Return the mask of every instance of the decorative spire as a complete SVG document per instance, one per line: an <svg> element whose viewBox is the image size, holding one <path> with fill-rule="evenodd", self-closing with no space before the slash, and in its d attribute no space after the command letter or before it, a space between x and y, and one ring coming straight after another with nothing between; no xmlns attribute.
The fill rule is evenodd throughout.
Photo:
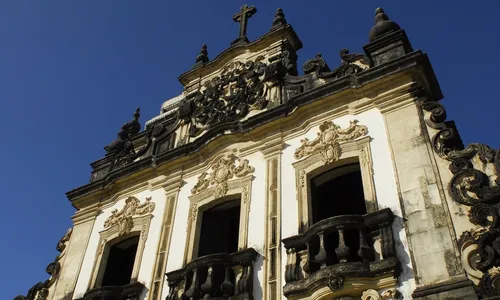
<svg viewBox="0 0 500 300"><path fill-rule="evenodd" d="M381 9L380 7L376 9L375 14L375 24L372 28L370 32L370 41L373 41L378 38L387 33L399 30L401 29L399 25L393 21L389 20L389 18L382 8Z"/></svg>
<svg viewBox="0 0 500 300"><path fill-rule="evenodd" d="M275 14L275 16L272 23L272 27L271 30L277 29L278 28L282 26L287 24L283 11L281 8L278 8Z"/></svg>
<svg viewBox="0 0 500 300"><path fill-rule="evenodd" d="M206 44L203 44L199 54L196 58L196 62L194 67L205 64L206 63L209 61L208 55L207 46Z"/></svg>

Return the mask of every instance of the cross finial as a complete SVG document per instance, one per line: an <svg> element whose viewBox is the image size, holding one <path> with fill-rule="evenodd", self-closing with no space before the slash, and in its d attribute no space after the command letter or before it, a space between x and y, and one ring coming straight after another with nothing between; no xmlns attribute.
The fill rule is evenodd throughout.
<svg viewBox="0 0 500 300"><path fill-rule="evenodd" d="M240 10L241 11L232 16L234 21L240 23L240 26L239 35L237 39L230 44L235 45L242 43L248 43L248 39L246 35L247 25L248 18L249 18L254 14L255 14L257 10L254 6L251 6L243 5Z"/></svg>

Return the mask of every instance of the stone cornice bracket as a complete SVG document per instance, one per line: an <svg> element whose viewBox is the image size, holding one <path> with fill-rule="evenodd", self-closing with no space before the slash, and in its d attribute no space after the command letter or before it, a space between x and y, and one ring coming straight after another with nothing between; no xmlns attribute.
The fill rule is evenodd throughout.
<svg viewBox="0 0 500 300"><path fill-rule="evenodd" d="M331 121L326 121L319 127L320 131L317 134L317 138L311 141L306 138L301 141L302 145L296 149L294 155L295 159L300 159L314 154L319 153L325 165L338 160L342 154L341 151L340 143L357 139L358 138L367 135L368 131L367 127L363 125L358 125L356 120L352 120L348 128L343 129Z"/></svg>
<svg viewBox="0 0 500 300"><path fill-rule="evenodd" d="M119 211L116 209L111 212L111 217L110 215L104 224L104 228L107 229L114 226L119 226L119 236L126 234L128 234L133 227L133 217L147 214L153 212L155 207L155 203L151 201L151 197L146 197L146 201L141 205L140 202L136 197L128 197L125 202L125 206Z"/></svg>
<svg viewBox="0 0 500 300"><path fill-rule="evenodd" d="M191 191L194 195L206 189L211 185L215 185L214 194L214 198L219 198L227 194L228 188L227 181L235 177L241 178L254 172L254 167L250 166L247 159L242 160L238 158L232 153L230 153L216 160L211 167L211 173L204 172L198 177L198 181ZM238 165L235 164L237 160Z"/></svg>

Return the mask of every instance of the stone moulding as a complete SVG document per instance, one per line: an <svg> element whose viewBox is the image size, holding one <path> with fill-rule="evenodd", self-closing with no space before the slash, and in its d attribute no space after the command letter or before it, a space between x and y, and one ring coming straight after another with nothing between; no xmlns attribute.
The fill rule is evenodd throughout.
<svg viewBox="0 0 500 300"><path fill-rule="evenodd" d="M401 299L401 296L399 292L394 288L390 288L381 293L380 294L377 290L371 289L364 291L361 297L361 300L386 300Z"/></svg>
<svg viewBox="0 0 500 300"><path fill-rule="evenodd" d="M299 159L316 153L320 154L321 158L325 165L338 160L342 154L340 143L342 142L354 140L359 137L367 135L368 131L367 127L363 125L357 125L357 121L355 120L350 122L350 126L344 129L330 121L325 121L319 128L320 132L317 133L317 138L311 141L306 138L301 141L302 145L296 149L294 155L295 159Z"/></svg>
<svg viewBox="0 0 500 300"><path fill-rule="evenodd" d="M232 153L218 159L211 167L211 173L204 172L198 177L198 181L191 191L194 195L206 189L211 185L215 185L214 194L215 199L225 196L228 190L228 186L227 181L235 177L241 178L254 172L254 167L250 166L248 159L241 160ZM238 166L234 163L238 161Z"/></svg>
<svg viewBox="0 0 500 300"><path fill-rule="evenodd" d="M146 201L141 205L140 202L136 197L130 197L125 200L125 205L119 212L116 208L111 212L111 216L108 217L104 224L104 228L107 229L114 226L119 226L119 236L121 236L130 233L130 230L134 227L133 220L133 216L140 216L149 213L153 212L155 207L155 203L151 201L151 197L146 197Z"/></svg>

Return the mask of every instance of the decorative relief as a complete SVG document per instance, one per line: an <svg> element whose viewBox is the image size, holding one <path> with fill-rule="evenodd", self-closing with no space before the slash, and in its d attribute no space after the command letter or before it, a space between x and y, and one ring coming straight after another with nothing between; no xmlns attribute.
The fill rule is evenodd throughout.
<svg viewBox="0 0 500 300"><path fill-rule="evenodd" d="M367 56L362 54L349 54L349 49L344 48L340 51L341 65L332 71L330 69L327 64L323 58L321 53L318 53L314 58L307 60L303 66L303 70L305 74L307 74L315 72L318 78L332 78L336 79L344 77L350 75L356 74L366 69L368 69L369 65L369 60Z"/></svg>
<svg viewBox="0 0 500 300"><path fill-rule="evenodd" d="M476 292L480 298L500 296L500 275L497 270L500 265L500 170L500 149L496 151L487 145L475 143L464 148L460 138L455 132L456 130L452 123L445 123L446 117L446 111L440 103L433 101L421 102L422 109L432 113L425 120L426 124L437 131L432 140L435 152L444 159L450 161L449 168L453 175L448 186L448 191L452 199L459 204L471 207L467 214L469 221L477 226L476 228L463 232L459 240L459 244L463 264L468 276L477 286ZM474 163L479 164L481 170L492 170L490 176L475 168ZM457 216L463 215L459 212Z"/></svg>
<svg viewBox="0 0 500 300"><path fill-rule="evenodd" d="M250 200L248 187L246 186L244 186L242 190L242 199L244 204L246 205L248 202L248 205L250 205L249 200Z"/></svg>
<svg viewBox="0 0 500 300"><path fill-rule="evenodd" d="M263 110L271 99L270 88L274 85L278 78L283 77L293 65L289 65L289 59L286 55L277 60L275 59L270 63L265 62L264 56L259 56L254 60L243 63L238 61L232 62L222 69L220 75L204 82L202 87L197 91L191 94L181 103L179 117L191 125L189 133L191 137L198 136L201 132L221 123L236 121L245 117L251 110Z"/></svg>
<svg viewBox="0 0 500 300"><path fill-rule="evenodd" d="M116 209L111 212L111 217L110 215L103 225L105 229L115 226L119 226L119 236L126 234L128 234L133 227L134 226L133 219L134 216L138 216L153 212L155 207L154 202L151 202L151 197L146 197L146 201L141 205L140 202L137 198L133 197L129 197L125 202L125 206L119 211Z"/></svg>
<svg viewBox="0 0 500 300"><path fill-rule="evenodd" d="M353 140L367 134L368 130L366 126L362 125L357 125L357 121L351 121L349 127L345 129L342 129L337 125L330 121L326 121L319 127L320 131L317 138L312 141L305 139L301 140L302 145L296 149L294 156L297 160L316 153L319 153L324 163L328 164L338 160L342 154L340 144L342 142Z"/></svg>
<svg viewBox="0 0 500 300"><path fill-rule="evenodd" d="M400 293L394 288L392 288L387 290L380 294L375 290L371 289L364 291L361 297L361 300L391 300L400 299Z"/></svg>
<svg viewBox="0 0 500 300"><path fill-rule="evenodd" d="M218 159L211 167L211 173L204 172L198 177L198 181L191 191L194 195L206 189L211 185L215 185L214 194L214 198L219 198L227 194L228 188L227 181L235 177L243 177L254 172L254 167L250 166L248 159L241 160L232 153ZM238 161L238 166L234 163Z"/></svg>
<svg viewBox="0 0 500 300"><path fill-rule="evenodd" d="M71 237L72 233L72 228L70 228L57 244L56 248L60 253L46 268L46 273L50 275L50 278L43 282L39 282L32 287L28 292L26 296L20 295L15 297L14 300L44 300L48 299L49 293L49 289L55 282L60 272L61 266L59 262L62 257L64 256L65 252L64 252Z"/></svg>

